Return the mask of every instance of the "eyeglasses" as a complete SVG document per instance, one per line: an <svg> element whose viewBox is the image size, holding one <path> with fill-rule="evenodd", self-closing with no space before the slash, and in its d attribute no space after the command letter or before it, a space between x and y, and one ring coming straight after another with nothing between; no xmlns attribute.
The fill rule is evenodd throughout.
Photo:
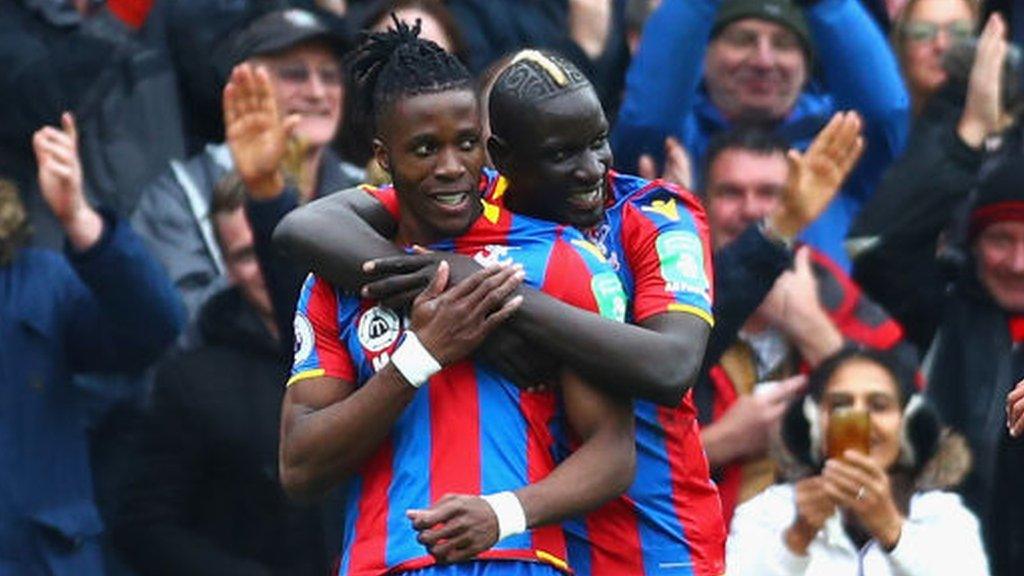
<svg viewBox="0 0 1024 576"><path fill-rule="evenodd" d="M296 85L303 85L308 83L311 79L312 74L316 74L322 84L329 86L340 86L342 83L342 73L339 68L331 66L325 66L315 70L312 68L302 64L285 64L270 68L274 75L281 81L287 84Z"/></svg>
<svg viewBox="0 0 1024 576"><path fill-rule="evenodd" d="M940 31L944 32L953 43L958 43L970 39L973 35L973 23L968 20L958 20L943 24L938 24L933 22L919 21L909 21L902 27L902 37L911 42L918 43L932 42L937 38Z"/></svg>
<svg viewBox="0 0 1024 576"><path fill-rule="evenodd" d="M719 37L726 43L737 49L752 51L757 50L762 36L765 32L741 28L729 27ZM769 33L768 37L771 48L778 51L795 51L801 48L800 42L794 34L787 30L777 33Z"/></svg>

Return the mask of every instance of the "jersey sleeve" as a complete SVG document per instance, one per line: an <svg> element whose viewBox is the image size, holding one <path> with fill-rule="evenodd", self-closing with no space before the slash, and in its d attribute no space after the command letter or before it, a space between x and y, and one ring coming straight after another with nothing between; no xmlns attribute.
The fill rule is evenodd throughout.
<svg viewBox="0 0 1024 576"><path fill-rule="evenodd" d="M380 202L383 206L396 221L399 219L399 202L396 191L393 186L378 187L368 186L361 186L366 192Z"/></svg>
<svg viewBox="0 0 1024 576"><path fill-rule="evenodd" d="M351 357L339 337L338 295L332 285L315 275L310 274L303 285L298 304L294 323L295 337L295 354L288 386L305 379L325 376L338 378L347 382L355 382L356 370Z"/></svg>
<svg viewBox="0 0 1024 576"><path fill-rule="evenodd" d="M604 317L624 322L627 303L626 296L618 277L602 255L599 249L573 231L560 236L553 245L541 290L567 303L599 314Z"/></svg>
<svg viewBox="0 0 1024 576"><path fill-rule="evenodd" d="M505 177L490 169L485 168L481 178L480 188L482 198L486 201L497 206L504 207L505 195L508 186L508 182Z"/></svg>
<svg viewBox="0 0 1024 576"><path fill-rule="evenodd" d="M663 186L659 186L626 206L623 213L622 242L625 254L634 282L634 292L632 296L632 318L636 323L663 312L681 312L696 315L712 326L713 277L709 230L704 211L698 200L686 192Z"/></svg>

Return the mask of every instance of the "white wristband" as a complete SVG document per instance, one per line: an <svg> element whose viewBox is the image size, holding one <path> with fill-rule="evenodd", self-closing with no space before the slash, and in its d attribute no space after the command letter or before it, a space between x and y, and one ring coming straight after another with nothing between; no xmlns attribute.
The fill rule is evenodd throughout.
<svg viewBox="0 0 1024 576"><path fill-rule="evenodd" d="M406 331L402 342L391 356L391 362L399 372L415 388L419 388L431 377L443 368L418 339L413 331Z"/></svg>
<svg viewBox="0 0 1024 576"><path fill-rule="evenodd" d="M499 531L498 540L525 532L527 528L527 522L525 512L518 498L511 491L505 491L480 497L492 508L497 518Z"/></svg>

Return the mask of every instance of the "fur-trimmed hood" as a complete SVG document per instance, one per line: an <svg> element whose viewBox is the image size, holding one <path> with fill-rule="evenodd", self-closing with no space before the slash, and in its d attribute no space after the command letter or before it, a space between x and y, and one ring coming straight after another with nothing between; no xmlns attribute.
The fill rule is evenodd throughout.
<svg viewBox="0 0 1024 576"><path fill-rule="evenodd" d="M934 454L921 468L913 479L915 491L924 491L940 489L952 489L961 483L969 472L972 465L972 456L966 441L962 436L945 427L940 434L937 448ZM796 456L795 452L788 447L781 436L772 443L773 457L778 464L780 477L786 481L793 482L817 474L818 470Z"/></svg>

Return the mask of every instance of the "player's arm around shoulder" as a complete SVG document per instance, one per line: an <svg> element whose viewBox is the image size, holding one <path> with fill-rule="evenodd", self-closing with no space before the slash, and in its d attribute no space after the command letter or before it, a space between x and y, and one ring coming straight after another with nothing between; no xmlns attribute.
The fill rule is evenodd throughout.
<svg viewBox="0 0 1024 576"><path fill-rule="evenodd" d="M371 259L402 255L401 251L389 241L395 234L395 218L382 201L361 187L344 190L316 200L289 213L276 227L273 238L275 247L287 254L302 266L314 270L328 280L349 290L358 290L368 279L362 271L363 263Z"/></svg>

